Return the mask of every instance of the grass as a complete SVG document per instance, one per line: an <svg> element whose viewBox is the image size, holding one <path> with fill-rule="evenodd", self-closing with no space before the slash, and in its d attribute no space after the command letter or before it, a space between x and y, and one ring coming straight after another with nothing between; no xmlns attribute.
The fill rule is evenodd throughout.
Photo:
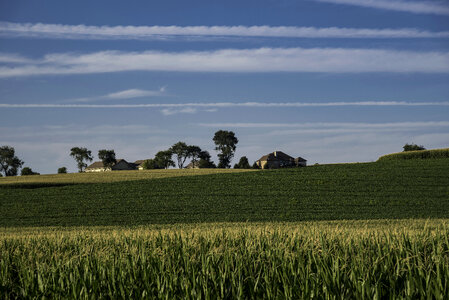
<svg viewBox="0 0 449 300"><path fill-rule="evenodd" d="M0 179L0 185L5 184L10 184L49 185L78 184L85 183L109 183L127 181L145 180L185 176L192 176L216 174L227 173L235 173L252 171L254 170L234 169L170 169L166 170L161 170L124 171L102 172L56 174L24 176L2 177Z"/></svg>
<svg viewBox="0 0 449 300"><path fill-rule="evenodd" d="M223 223L176 225L156 225L131 228L97 227L47 228L6 228L0 230L0 299L31 298L111 299L122 298L207 299L246 299L250 298L279 299L372 299L389 298L414 299L418 298L443 299L449 294L449 220L426 220L301 222L297 223Z"/></svg>
<svg viewBox="0 0 449 300"><path fill-rule="evenodd" d="M445 159L449 158L449 147L444 149L421 150L415 151L410 151L395 153L390 154L379 157L379 161L400 160L406 160L413 159L411 160L422 159L439 159L443 158Z"/></svg>
<svg viewBox="0 0 449 300"><path fill-rule="evenodd" d="M326 165L295 169L272 170L249 172L229 172L198 176L186 176L155 178L161 175L177 175L205 174L197 171L167 171L142 173L147 179L128 181L106 182L140 173L134 172L66 175L85 179L89 175L89 182L106 181L102 183L73 183L81 181L64 182L64 176L54 176L50 181L33 182L42 176L32 176L20 178L20 182L12 183L6 180L0 186L0 227L38 226L90 226L162 224L216 222L263 222L319 220L429 218L449 218L449 159L430 160L405 160L357 164ZM218 172L212 169L203 172Z"/></svg>

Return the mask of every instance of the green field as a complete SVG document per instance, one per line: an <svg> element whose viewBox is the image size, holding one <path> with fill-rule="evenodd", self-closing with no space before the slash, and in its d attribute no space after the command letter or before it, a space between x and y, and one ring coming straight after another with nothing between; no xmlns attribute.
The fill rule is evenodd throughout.
<svg viewBox="0 0 449 300"><path fill-rule="evenodd" d="M90 226L163 224L208 222L287 221L358 219L437 218L449 218L449 159L428 160L410 160L369 163L325 165L291 169L216 173L218 170L204 170L200 172L181 170L139 172L135 171L95 174L77 174L4 178L0 179L0 227L23 226ZM207 175L203 172L216 172ZM142 176L138 181L135 176Z"/></svg>
<svg viewBox="0 0 449 300"><path fill-rule="evenodd" d="M449 293L449 225L448 220L429 220L361 221L331 221L294 223L230 224L155 225L135 228L27 228L12 228L0 230L0 299L32 298L94 299L134 299L138 298L179 299L311 299L364 299L396 298L415 299L419 298L444 299Z"/></svg>
<svg viewBox="0 0 449 300"><path fill-rule="evenodd" d="M242 299L255 298L278 299L348 299L415 298L444 299L449 292L449 159L384 160L373 163L323 165L303 168L244 172L229 170L170 170L113 172L94 174L72 174L0 178L0 299L36 298L89 299L145 298L184 299Z"/></svg>

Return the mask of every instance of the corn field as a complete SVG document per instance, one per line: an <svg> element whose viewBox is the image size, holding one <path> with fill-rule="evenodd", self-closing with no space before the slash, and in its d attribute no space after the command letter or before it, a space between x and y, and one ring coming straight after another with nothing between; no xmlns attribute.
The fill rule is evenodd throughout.
<svg viewBox="0 0 449 300"><path fill-rule="evenodd" d="M110 227L66 228L0 228L0 299L30 298L111 299L157 298L162 299L242 299L246 298L287 299L311 298L320 299L344 299L417 298L442 299L449 295L449 220L381 220L375 221L339 221L284 223L225 223L178 225L157 225L130 228Z"/></svg>

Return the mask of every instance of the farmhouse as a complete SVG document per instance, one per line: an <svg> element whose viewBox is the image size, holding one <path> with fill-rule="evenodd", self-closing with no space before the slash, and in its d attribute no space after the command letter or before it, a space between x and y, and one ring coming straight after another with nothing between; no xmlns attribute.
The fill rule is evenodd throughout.
<svg viewBox="0 0 449 300"><path fill-rule="evenodd" d="M135 170L136 168L134 164L130 163L123 159L117 159L115 164L110 168L105 168L102 161L98 161L93 163L86 168L84 172L101 172L115 170Z"/></svg>
<svg viewBox="0 0 449 300"><path fill-rule="evenodd" d="M201 168L199 166L199 162L198 160L194 162L193 161L188 164L185 168L188 169L197 169Z"/></svg>
<svg viewBox="0 0 449 300"><path fill-rule="evenodd" d="M300 157L294 158L280 151L275 151L272 153L270 153L261 157L256 163L261 169L268 168L272 168L293 167L306 166L307 160Z"/></svg>
<svg viewBox="0 0 449 300"><path fill-rule="evenodd" d="M134 165L136 169L141 170L145 169L143 167L143 163L147 160L138 160L134 162L133 165Z"/></svg>

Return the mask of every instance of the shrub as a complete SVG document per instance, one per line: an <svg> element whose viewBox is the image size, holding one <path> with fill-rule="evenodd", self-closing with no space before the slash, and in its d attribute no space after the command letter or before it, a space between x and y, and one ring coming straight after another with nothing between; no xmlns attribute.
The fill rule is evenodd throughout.
<svg viewBox="0 0 449 300"><path fill-rule="evenodd" d="M31 168L27 167L25 167L21 170L21 174L22 176L33 175L40 175L39 173L35 172L33 172Z"/></svg>
<svg viewBox="0 0 449 300"><path fill-rule="evenodd" d="M67 172L67 168L65 167L61 167L60 169L59 167L57 173L60 174L66 174Z"/></svg>
<svg viewBox="0 0 449 300"><path fill-rule="evenodd" d="M415 151L426 150L423 145L419 145L419 146L415 144L408 144L408 143L403 146L403 151L406 152L411 151Z"/></svg>

